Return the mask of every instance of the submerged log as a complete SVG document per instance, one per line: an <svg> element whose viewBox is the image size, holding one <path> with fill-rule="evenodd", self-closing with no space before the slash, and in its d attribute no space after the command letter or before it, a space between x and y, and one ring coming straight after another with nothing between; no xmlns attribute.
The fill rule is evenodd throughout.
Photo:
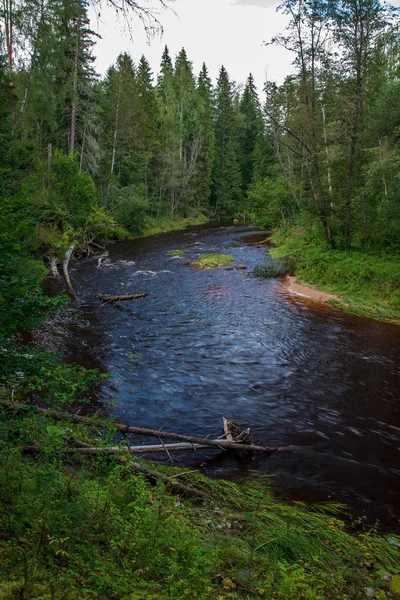
<svg viewBox="0 0 400 600"><path fill-rule="evenodd" d="M88 425L101 426L109 428L112 427L123 433L128 434L128 433L164 439L178 440L192 444L197 444L220 449L229 450L245 450L249 451L269 454L273 452L291 449L291 447L273 447L239 443L220 439L211 439L168 432L137 427L113 422L103 423L100 420L62 412L50 409L46 409L33 405L28 405L17 403L12 403L6 400L0 399L0 405L6 405L10 408L22 410L28 407L38 413L46 415L56 419L67 420L76 423L83 423Z"/></svg>
<svg viewBox="0 0 400 600"><path fill-rule="evenodd" d="M137 294L133 294L115 295L100 295L96 297L105 303L116 303L122 301L139 299L144 298L148 296L148 293L141 293Z"/></svg>
<svg viewBox="0 0 400 600"><path fill-rule="evenodd" d="M65 280L68 287L76 302L79 304L79 299L77 295L74 290L74 289L70 280L68 269L70 259L74 251L74 245L71 245L67 251L63 263L63 271Z"/></svg>

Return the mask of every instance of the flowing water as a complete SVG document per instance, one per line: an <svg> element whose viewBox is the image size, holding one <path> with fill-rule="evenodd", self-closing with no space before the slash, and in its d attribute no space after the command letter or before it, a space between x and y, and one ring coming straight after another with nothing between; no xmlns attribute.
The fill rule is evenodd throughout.
<svg viewBox="0 0 400 600"><path fill-rule="evenodd" d="M126 423L196 435L219 435L223 415L251 428L254 442L272 445L295 445L296 449L267 456L237 457L228 453L200 452L179 459L215 477L241 478L256 473L273 475L272 481L284 496L312 501L333 500L348 503L357 515L364 512L370 523L378 519L387 527L400 527L400 328L345 314L330 307L292 296L279 280L256 278L246 273L265 260L265 249L247 244L260 238L260 234L243 227L202 227L109 246L110 254L98 267L96 261L77 262L70 274L83 302L65 331L53 340L65 360L99 368L114 375L101 389L101 401L116 399L109 412ZM246 265L246 270L220 268L201 272L187 264L204 252L229 253L237 259L231 266ZM146 299L101 306L95 295L149 292ZM170 257L169 250L184 249L184 257Z"/></svg>

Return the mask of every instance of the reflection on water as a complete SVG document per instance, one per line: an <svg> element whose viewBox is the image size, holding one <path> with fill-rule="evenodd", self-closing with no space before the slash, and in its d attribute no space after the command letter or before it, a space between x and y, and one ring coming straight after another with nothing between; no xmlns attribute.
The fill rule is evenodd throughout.
<svg viewBox="0 0 400 600"><path fill-rule="evenodd" d="M110 258L97 267L95 262L81 262L70 273L84 304L68 327L71 335L57 339L64 358L114 373L114 379L103 388L104 398L118 398L112 411L119 419L143 426L189 433L214 435L219 433L223 415L251 427L254 441L273 445L297 445L297 450L244 460L227 455L194 454L184 459L187 464L196 465L215 476L238 477L257 472L273 474L277 486L285 493L310 500L332 500L343 501L392 527L399 525L400 503L400 405L399 400L400 328L346 315L331 308L289 296L278 281L254 278L242 270L221 268L211 271L199 271L186 264L204 252L229 253L236 257L233 267L242 264L250 271L264 259L265 249L245 244L245 238L251 231L244 228L200 228L110 246ZM100 307L94 298L99 293L115 294L130 292L149 292L147 299ZM169 250L184 249L184 257L170 257ZM266 235L255 234L250 241L257 242Z"/></svg>

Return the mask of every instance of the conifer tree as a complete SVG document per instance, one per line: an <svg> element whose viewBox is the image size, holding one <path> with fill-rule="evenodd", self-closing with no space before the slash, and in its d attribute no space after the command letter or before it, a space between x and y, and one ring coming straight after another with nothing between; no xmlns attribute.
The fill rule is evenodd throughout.
<svg viewBox="0 0 400 600"><path fill-rule="evenodd" d="M252 74L250 74L247 80L245 88L241 99L239 108L241 116L239 130L240 159L242 174L242 184L245 192L253 180L254 174L255 152L258 140L262 136L264 127L260 103ZM260 140L258 151L260 150L261 142Z"/></svg>
<svg viewBox="0 0 400 600"><path fill-rule="evenodd" d="M234 116L232 86L226 69L222 66L220 70L217 86L216 95L215 124L215 134L216 154L214 171L215 189L215 203L217 212L226 216L233 216L238 209L242 198L241 181L241 176L237 153L237 135Z"/></svg>
<svg viewBox="0 0 400 600"><path fill-rule="evenodd" d="M196 169L195 178L196 203L199 208L206 210L209 208L211 193L213 164L215 149L215 143L212 118L213 116L213 102L212 85L205 62L204 62L198 78L197 90L198 100L199 122L201 142Z"/></svg>

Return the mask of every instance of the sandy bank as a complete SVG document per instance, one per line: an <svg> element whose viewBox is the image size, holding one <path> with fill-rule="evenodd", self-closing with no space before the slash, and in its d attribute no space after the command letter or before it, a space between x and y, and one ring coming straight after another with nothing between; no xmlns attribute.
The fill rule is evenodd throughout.
<svg viewBox="0 0 400 600"><path fill-rule="evenodd" d="M297 282L296 278L292 276L285 276L282 280L287 290L291 293L295 295L310 299L317 302L326 303L330 300L341 300L338 296L321 291L312 286L306 286Z"/></svg>

